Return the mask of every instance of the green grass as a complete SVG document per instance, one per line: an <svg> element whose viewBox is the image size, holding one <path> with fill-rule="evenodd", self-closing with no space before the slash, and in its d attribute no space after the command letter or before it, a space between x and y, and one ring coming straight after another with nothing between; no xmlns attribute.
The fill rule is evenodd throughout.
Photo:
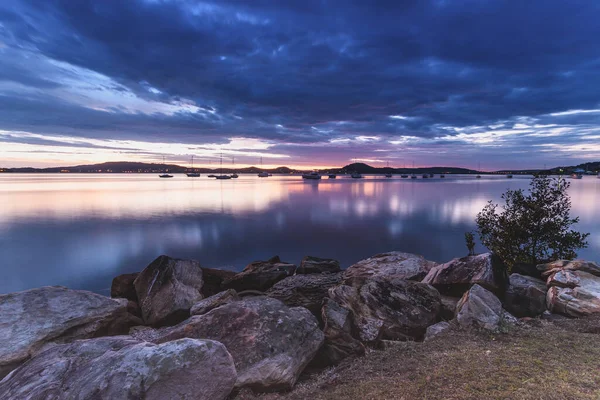
<svg viewBox="0 0 600 400"><path fill-rule="evenodd" d="M272 400L378 399L543 399L547 400L580 399L600 399L600 318L588 320L574 320L551 322L535 320L502 334L493 334L463 330L456 328L425 343L397 342L382 350L372 350L364 357L347 361L334 368L304 376L292 392L280 394L254 394L249 391L241 391L234 399L239 400L255 399Z"/></svg>

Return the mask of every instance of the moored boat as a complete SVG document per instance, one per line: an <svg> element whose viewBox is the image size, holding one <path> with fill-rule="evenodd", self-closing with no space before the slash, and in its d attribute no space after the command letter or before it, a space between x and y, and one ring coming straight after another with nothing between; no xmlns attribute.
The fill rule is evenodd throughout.
<svg viewBox="0 0 600 400"><path fill-rule="evenodd" d="M319 180L321 179L321 175L316 172L309 172L311 173L303 174L302 173L302 177L303 179L312 180Z"/></svg>
<svg viewBox="0 0 600 400"><path fill-rule="evenodd" d="M357 172L355 172L351 174L351 178L358 179L364 178L363 177L363 175Z"/></svg>
<svg viewBox="0 0 600 400"><path fill-rule="evenodd" d="M328 179L335 179L338 177L334 174L329 174L328 177Z"/></svg>

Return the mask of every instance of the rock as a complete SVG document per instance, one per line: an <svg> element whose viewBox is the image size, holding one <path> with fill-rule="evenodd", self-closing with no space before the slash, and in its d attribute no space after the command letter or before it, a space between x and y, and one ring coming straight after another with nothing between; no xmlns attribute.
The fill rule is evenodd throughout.
<svg viewBox="0 0 600 400"><path fill-rule="evenodd" d="M441 318L444 320L451 320L455 317L456 311L456 306L460 298L450 296L442 295L440 296L441 302Z"/></svg>
<svg viewBox="0 0 600 400"><path fill-rule="evenodd" d="M223 270L219 269L207 268L201 267L203 274L203 280L204 282L202 287L201 292L204 297L209 297L223 291L222 286L223 281L227 279L231 278L236 275L236 271Z"/></svg>
<svg viewBox="0 0 600 400"><path fill-rule="evenodd" d="M579 271L588 273L595 276L600 277L600 266L596 263L583 260L558 260L553 262L542 264L537 265L537 269L542 272L542 276L548 276L557 271L562 270Z"/></svg>
<svg viewBox="0 0 600 400"><path fill-rule="evenodd" d="M571 317L581 317L593 314L600 313L600 277L581 271L570 271L578 277L578 285L573 288L568 288L553 286L548 289L546 300L548 309L551 313L556 313Z"/></svg>
<svg viewBox="0 0 600 400"><path fill-rule="evenodd" d="M361 342L352 336L352 316L349 310L342 307L337 303L330 299L326 299L322 311L321 317L324 324L323 330L325 337L325 342L323 346L320 350L313 364L322 367L340 364L343 359L354 356L361 356L365 354L365 347Z"/></svg>
<svg viewBox="0 0 600 400"><path fill-rule="evenodd" d="M145 330L141 336L132 331L132 335L144 339L149 337L156 343L163 343L184 337L213 339L223 343L233 357L238 375L236 388L246 387L258 391L288 390L292 388L304 368L313 358L324 341L323 332L319 329L317 319L306 309L301 307L289 308L280 301L272 298L262 296L246 298L226 304L201 315L194 316L174 327L161 328L150 334Z"/></svg>
<svg viewBox="0 0 600 400"><path fill-rule="evenodd" d="M288 277L278 282L266 292L267 296L283 301L287 306L301 306L308 309L317 316L320 317L323 300L328 297L328 289L340 283L342 279L342 273L319 274L297 275Z"/></svg>
<svg viewBox="0 0 600 400"><path fill-rule="evenodd" d="M463 296L457 305L457 310L456 319L460 325L468 327L474 326L488 330L495 331L499 328L503 315L502 305L499 299L491 292L476 283Z"/></svg>
<svg viewBox="0 0 600 400"><path fill-rule="evenodd" d="M296 270L296 266L288 263L282 262L278 256L276 256L267 261L255 261L246 266L242 272L236 274L232 277L224 280L222 285L224 289L234 289L239 292L247 290L252 290L265 291L279 281L294 274Z"/></svg>
<svg viewBox="0 0 600 400"><path fill-rule="evenodd" d="M70 290L62 287L44 287L10 294L0 295L0 378L28 359L47 343L63 343L78 339L126 333L131 325L142 323L127 312L128 301L124 299L113 299L87 291Z"/></svg>
<svg viewBox="0 0 600 400"><path fill-rule="evenodd" d="M569 270L559 270L555 272L548 276L546 283L547 287L555 286L565 288L574 288L580 285L580 279L578 275L575 271Z"/></svg>
<svg viewBox="0 0 600 400"><path fill-rule="evenodd" d="M367 259L360 261L346 269L344 273L344 282L349 284L356 279L365 279L371 277L382 276L391 278L420 281L437 264L418 255L400 252L389 252L376 255Z"/></svg>
<svg viewBox="0 0 600 400"><path fill-rule="evenodd" d="M341 271L341 269L339 261L333 259L329 259L307 256L302 259L300 266L295 273L300 274L307 274L330 273L336 273Z"/></svg>
<svg viewBox="0 0 600 400"><path fill-rule="evenodd" d="M448 322L442 321L430 326L427 328L424 340L427 341L447 330L450 328L450 324Z"/></svg>
<svg viewBox="0 0 600 400"><path fill-rule="evenodd" d="M504 292L508 278L506 274L506 269L499 258L489 253L485 253L479 255L453 259L445 264L441 264L433 268L421 282L430 284L437 288L442 294L461 296L472 286L476 284L481 286L495 293L499 294Z"/></svg>
<svg viewBox="0 0 600 400"><path fill-rule="evenodd" d="M188 317L190 308L202 298L201 290L203 285L203 277L200 265L197 261L176 259L164 255L158 257L139 274L134 283L142 314L145 323L154 326L171 325L179 322Z"/></svg>
<svg viewBox="0 0 600 400"><path fill-rule="evenodd" d="M214 341L206 340L183 339L158 345L140 342L124 336L116 337L82 340L69 344L57 345L41 353L14 371L0 383L0 399L109 399L113 400L146 399L203 399L207 400L226 399L232 389L236 379L236 371L231 357L223 344Z"/></svg>
<svg viewBox="0 0 600 400"><path fill-rule="evenodd" d="M561 314L570 317L581 317L593 314L600 313L600 267L595 263L582 260L560 260L549 263L537 265L538 270L542 271L542 276L547 277L546 283L549 288L546 297L546 304L549 311L556 314Z"/></svg>
<svg viewBox="0 0 600 400"><path fill-rule="evenodd" d="M329 297L343 307L351 311L354 325L359 338L364 342L375 343L383 339L394 340L405 340L422 339L428 326L438 322L441 307L440 294L431 286L423 283L394 278L389 278L378 276L363 281L355 280L354 286L340 285L330 289Z"/></svg>
<svg viewBox="0 0 600 400"><path fill-rule="evenodd" d="M535 317L541 315L546 309L546 294L547 290L546 285L543 280L514 273L509 276L509 284L504 297L504 307L513 314L518 317Z"/></svg>
<svg viewBox="0 0 600 400"><path fill-rule="evenodd" d="M140 273L132 273L128 274L123 274L118 276L113 279L111 286L111 298L125 298L132 301L137 302L138 300L137 295L135 289L134 282L137 277Z"/></svg>
<svg viewBox="0 0 600 400"><path fill-rule="evenodd" d="M204 299L195 304L191 309L190 312L191 315L200 315L205 314L213 309L233 301L237 301L240 299L235 290L230 289L223 292L218 293L210 297Z"/></svg>

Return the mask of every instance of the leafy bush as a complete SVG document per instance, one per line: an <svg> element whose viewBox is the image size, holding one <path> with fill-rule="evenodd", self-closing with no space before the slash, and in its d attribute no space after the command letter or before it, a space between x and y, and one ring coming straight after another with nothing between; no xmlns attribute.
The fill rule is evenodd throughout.
<svg viewBox="0 0 600 400"><path fill-rule="evenodd" d="M529 194L525 194L522 190L509 190L501 196L505 202L500 213L498 210L499 206L490 201L476 217L476 221L481 243L501 258L510 270L515 263L535 264L558 259L574 259L577 255L575 250L587 247L586 239L590 233L582 234L571 229L572 225L579 222L579 218L570 218L571 201L566 191L571 184L562 178L553 178L543 175L538 175L531 180Z"/></svg>

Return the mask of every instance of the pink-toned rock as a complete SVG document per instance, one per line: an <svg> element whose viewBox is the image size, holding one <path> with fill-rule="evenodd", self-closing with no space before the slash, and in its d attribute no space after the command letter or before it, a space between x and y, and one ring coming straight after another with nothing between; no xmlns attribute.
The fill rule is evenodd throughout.
<svg viewBox="0 0 600 400"><path fill-rule="evenodd" d="M486 253L477 255L454 259L446 263L435 266L421 282L430 284L436 288L443 294L460 296L472 286L476 284L498 294L503 292L508 280L506 269L499 258L490 253Z"/></svg>
<svg viewBox="0 0 600 400"><path fill-rule="evenodd" d="M162 255L154 260L138 275L134 282L135 287L144 322L149 325L158 326L174 324L183 320L189 316L190 309L195 303L203 298L201 291L203 284L203 273L198 261L177 259Z"/></svg>
<svg viewBox="0 0 600 400"><path fill-rule="evenodd" d="M297 266L288 263L282 262L278 256L276 256L266 261L255 261L247 265L242 272L238 273L231 277L224 280L222 284L223 289L233 289L239 292L249 290L266 291L276 283L285 278L294 275Z"/></svg>
<svg viewBox="0 0 600 400"><path fill-rule="evenodd" d="M439 292L429 285L417 282L400 279L377 276L366 280L354 280L354 286L340 285L330 289L329 297L341 306L351 311L355 331L363 342L377 343L381 340L419 340L423 338L427 327L437 322L440 317L441 304Z"/></svg>
<svg viewBox="0 0 600 400"><path fill-rule="evenodd" d="M156 329L137 329L130 332L133 337L158 343L163 343L186 337L216 340L224 344L234 360L238 376L236 383L237 388L247 387L259 391L290 390L305 367L314 357L324 341L324 336L315 317L306 309L302 307L289 308L278 300L261 296L234 301L216 308L202 315L195 315L175 326Z"/></svg>
<svg viewBox="0 0 600 400"><path fill-rule="evenodd" d="M357 279L365 279L373 277L386 277L391 279L420 280L437 264L427 260L422 256L409 253L397 252L389 252L376 255L364 260L359 261L344 271L344 282L349 283Z"/></svg>

